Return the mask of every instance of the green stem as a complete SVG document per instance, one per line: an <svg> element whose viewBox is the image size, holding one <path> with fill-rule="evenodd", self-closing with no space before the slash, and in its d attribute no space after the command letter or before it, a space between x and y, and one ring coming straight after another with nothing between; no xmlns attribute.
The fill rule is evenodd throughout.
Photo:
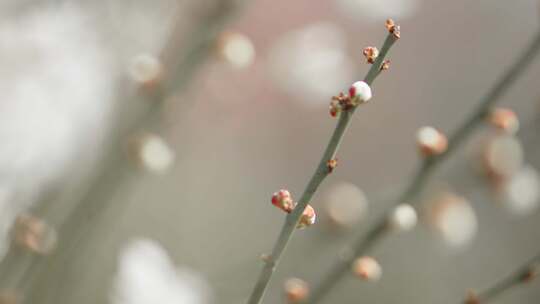
<svg viewBox="0 0 540 304"><path fill-rule="evenodd" d="M534 276L540 262L540 253L539 253L524 264L514 271L514 272L498 281L492 286L488 288L481 293L475 296L475 301L478 303L486 303L493 300L507 290L513 287L524 283L530 280ZM471 302L466 300L463 304L467 304Z"/></svg>
<svg viewBox="0 0 540 304"><path fill-rule="evenodd" d="M332 135L324 152L318 166L298 202L295 208L287 217L272 251L261 272L247 303L250 304L256 304L260 303L264 295L264 293L284 251L291 238L297 224L304 210L322 182L329 173L327 162L335 157L338 148L345 132L350 122L356 108L342 112ZM396 39L392 34L389 34L386 39L377 58L371 67L364 81L370 85L378 75L384 59Z"/></svg>
<svg viewBox="0 0 540 304"><path fill-rule="evenodd" d="M473 111L471 116L462 124L457 129L449 138L449 146L446 152L438 156L429 157L424 159L419 168L416 174L410 183L395 201L394 206L406 202L413 204L412 200L423 188L432 172L462 144L484 120L490 109L526 69L536 56L540 47L540 32L538 32L531 43L518 59L495 84L480 101L478 107ZM345 259L341 260L334 265L320 284L315 288L309 301L311 303L318 303L337 283L342 276L348 272L350 265L356 256L361 255L367 251L386 234L386 221L389 213L387 213L379 219L373 227L354 242L352 249L354 256L349 259Z"/></svg>

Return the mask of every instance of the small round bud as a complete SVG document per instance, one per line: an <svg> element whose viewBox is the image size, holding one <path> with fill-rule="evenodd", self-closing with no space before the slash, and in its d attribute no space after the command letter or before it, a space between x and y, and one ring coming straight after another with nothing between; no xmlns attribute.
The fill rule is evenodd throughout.
<svg viewBox="0 0 540 304"><path fill-rule="evenodd" d="M57 235L55 230L42 220L31 215L23 214L24 215L19 215L15 221L13 228L13 237L16 244L34 253L41 254L48 254L55 248L57 240Z"/></svg>
<svg viewBox="0 0 540 304"><path fill-rule="evenodd" d="M163 75L163 66L158 58L150 54L140 54L133 58L129 66L128 71L130 76L132 80L141 86L145 88L152 88L156 86L161 80Z"/></svg>
<svg viewBox="0 0 540 304"><path fill-rule="evenodd" d="M374 258L366 256L362 256L364 257L357 258L353 263L352 269L354 274L359 278L365 280L374 282L380 280L382 273L382 269L380 265Z"/></svg>
<svg viewBox="0 0 540 304"><path fill-rule="evenodd" d="M308 204L304 210L303 214L300 218L297 228L302 229L312 225L316 222L316 214L314 208Z"/></svg>
<svg viewBox="0 0 540 304"><path fill-rule="evenodd" d="M282 189L277 192L274 193L271 200L272 204L280 209L281 209L286 212L289 213L294 209L295 205L295 203L292 198L288 190L286 190Z"/></svg>
<svg viewBox="0 0 540 304"><path fill-rule="evenodd" d="M439 155L443 153L447 150L448 145L448 141L445 135L441 132L433 127L426 126L418 129L416 136L418 145L421 153L425 156L432 156Z"/></svg>
<svg viewBox="0 0 540 304"><path fill-rule="evenodd" d="M327 163L328 172L331 173L332 173L335 168L337 167L338 163L338 162L337 158L332 158L334 159L330 159Z"/></svg>
<svg viewBox="0 0 540 304"><path fill-rule="evenodd" d="M302 302L306 300L309 294L309 287L307 283L303 280L296 278L291 278L286 280L284 286L285 295L288 303L293 304Z"/></svg>
<svg viewBox="0 0 540 304"><path fill-rule="evenodd" d="M362 81L358 81L354 83L353 83L351 87L349 89L349 94L350 98L355 100L357 104L365 103L369 101L370 100L372 96L372 92L370 87L366 82Z"/></svg>
<svg viewBox="0 0 540 304"><path fill-rule="evenodd" d="M393 229L397 231L406 231L410 230L416 226L417 220L417 214L415 210L411 205L407 204L401 204L396 207L392 212L388 220L389 222L389 226Z"/></svg>
<svg viewBox="0 0 540 304"><path fill-rule="evenodd" d="M519 129L519 121L517 116L513 110L505 108L494 108L491 112L488 118L489 122L494 126L500 130L510 134L515 134Z"/></svg>
<svg viewBox="0 0 540 304"><path fill-rule="evenodd" d="M260 255L259 258L266 263L270 261L271 259L271 255L269 254L264 253Z"/></svg>
<svg viewBox="0 0 540 304"><path fill-rule="evenodd" d="M363 191L355 185L343 182L333 186L327 193L325 199L326 203L325 206L330 222L334 228L351 228L358 224L359 221L365 217L368 212L369 206L368 199Z"/></svg>
<svg viewBox="0 0 540 304"><path fill-rule="evenodd" d="M368 63L373 64L375 60L379 55L379 50L375 47L370 46L363 49L363 55L365 56Z"/></svg>

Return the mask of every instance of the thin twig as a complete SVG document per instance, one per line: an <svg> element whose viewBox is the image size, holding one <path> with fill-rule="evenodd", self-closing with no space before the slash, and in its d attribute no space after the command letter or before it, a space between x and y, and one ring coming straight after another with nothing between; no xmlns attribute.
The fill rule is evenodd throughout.
<svg viewBox="0 0 540 304"><path fill-rule="evenodd" d="M512 273L498 281L493 285L482 292L477 294L471 292L463 303L466 304L473 304L486 303L494 299L510 288L526 283L532 280L538 273L540 261L540 253L530 259Z"/></svg>
<svg viewBox="0 0 540 304"><path fill-rule="evenodd" d="M462 144L484 120L490 109L525 70L531 63L537 54L540 48L540 31L535 36L533 40L517 60L495 84L480 101L477 107L469 118L462 124L457 129L449 138L449 146L446 152L437 156L432 156L424 158L415 175L408 186L395 200L394 206L406 202L413 204L413 199L423 188L432 172ZM387 233L386 224L387 218L389 213L387 211L368 232L357 239L353 244L351 249L354 254L349 258L343 259L336 263L323 280L313 291L310 299L310 303L317 303L332 289L343 275L348 272L349 268L355 257L361 255L367 251L382 238Z"/></svg>
<svg viewBox="0 0 540 304"><path fill-rule="evenodd" d="M343 111L339 117L337 124L319 163L318 167L312 176L297 205L291 213L287 216L284 224L270 256L265 260L265 264L261 272L247 303L252 304L257 304L261 302L265 291L283 252L291 238L297 224L305 208L326 176L330 173L327 165L328 161L334 158L337 150L356 108L352 108L349 110ZM379 55L368 72L364 80L369 86L379 74L384 58L393 44L397 39L393 34L389 34L385 40Z"/></svg>

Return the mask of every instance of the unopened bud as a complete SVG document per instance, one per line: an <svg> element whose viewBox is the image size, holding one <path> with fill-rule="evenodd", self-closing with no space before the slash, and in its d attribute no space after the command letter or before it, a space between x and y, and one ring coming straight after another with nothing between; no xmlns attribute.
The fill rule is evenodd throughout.
<svg viewBox="0 0 540 304"><path fill-rule="evenodd" d="M382 269L380 265L374 258L368 256L364 256L356 259L353 263L353 273L358 277L364 280L370 281L374 282L380 280L382 273Z"/></svg>
<svg viewBox="0 0 540 304"><path fill-rule="evenodd" d="M366 103L370 100L372 96L372 92L370 87L366 82L362 81L358 81L354 83L353 83L349 89L349 94L350 98L354 100L358 104Z"/></svg>
<svg viewBox="0 0 540 304"><path fill-rule="evenodd" d="M397 231L406 231L410 230L416 226L417 220L417 214L415 210L411 205L407 204L401 204L394 209L390 215L388 220L389 226L393 229Z"/></svg>
<svg viewBox="0 0 540 304"><path fill-rule="evenodd" d="M447 150L448 146L448 141L446 136L442 132L432 127L426 126L421 128L417 132L417 143L419 147L421 153L425 156L432 156L439 155L443 153Z"/></svg>
<svg viewBox="0 0 540 304"><path fill-rule="evenodd" d="M515 134L519 129L519 121L517 116L513 110L505 108L494 108L491 112L488 118L489 122L494 126L500 130L510 134Z"/></svg>
<svg viewBox="0 0 540 304"><path fill-rule="evenodd" d="M274 193L271 200L272 204L280 209L281 209L286 212L289 213L294 209L295 205L295 203L292 198L288 190L286 190L282 189L277 192Z"/></svg>
<svg viewBox="0 0 540 304"><path fill-rule="evenodd" d="M303 302L305 300L306 300L309 294L309 287L307 283L303 280L296 278L291 278L286 281L284 285L284 289L287 301L287 302L291 304Z"/></svg>
<svg viewBox="0 0 540 304"><path fill-rule="evenodd" d="M363 55L365 56L368 63L373 64L375 60L379 55L379 50L375 47L370 46L363 49Z"/></svg>
<svg viewBox="0 0 540 304"><path fill-rule="evenodd" d="M312 225L316 222L316 214L314 208L308 204L304 210L302 215L297 226L297 228L302 229Z"/></svg>

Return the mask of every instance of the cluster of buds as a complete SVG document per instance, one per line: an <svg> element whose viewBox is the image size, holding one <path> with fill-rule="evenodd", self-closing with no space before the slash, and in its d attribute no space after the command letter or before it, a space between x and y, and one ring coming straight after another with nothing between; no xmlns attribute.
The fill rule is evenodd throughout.
<svg viewBox="0 0 540 304"><path fill-rule="evenodd" d="M349 89L349 94L348 96L341 92L338 96L333 96L330 105L329 109L331 117L335 117L342 111L347 111L361 104L368 102L372 96L372 92L370 86L366 82L362 81L358 81L353 83Z"/></svg>
<svg viewBox="0 0 540 304"><path fill-rule="evenodd" d="M272 197L271 201L273 205L284 211L288 213L292 212L292 211L296 205L296 204L293 200L289 191L287 190L282 189L272 195Z"/></svg>
<svg viewBox="0 0 540 304"><path fill-rule="evenodd" d="M375 282L381 279L382 273L382 268L378 262L373 258L368 256L364 256L356 259L353 263L352 269L354 274L359 278L363 280Z"/></svg>
<svg viewBox="0 0 540 304"><path fill-rule="evenodd" d="M366 57L367 63L372 64L376 61L375 60L379 55L379 50L375 47L370 46L365 48L364 47L363 54Z"/></svg>
<svg viewBox="0 0 540 304"><path fill-rule="evenodd" d="M499 130L509 134L515 134L519 129L519 121L517 116L513 110L506 108L494 108L490 113L488 117L488 121Z"/></svg>
<svg viewBox="0 0 540 304"><path fill-rule="evenodd" d="M290 214L297 205L294 201L289 191L283 189L274 193L271 200L272 204L278 208ZM316 214L314 208L308 204L304 210L300 218L297 228L301 229L313 225L316 221Z"/></svg>
<svg viewBox="0 0 540 304"><path fill-rule="evenodd" d="M303 280L296 278L291 278L285 281L284 288L285 294L287 302L288 303L292 304L296 303L300 303L304 301L308 298L309 292L309 287L307 283Z"/></svg>
<svg viewBox="0 0 540 304"><path fill-rule="evenodd" d="M399 39L400 37L400 26L396 24L395 24L394 20L390 19L387 19L385 25L387 29L395 38L395 39Z"/></svg>
<svg viewBox="0 0 540 304"><path fill-rule="evenodd" d="M416 226L418 219L417 214L415 210L411 205L407 204L400 204L393 210L388 219L388 225L392 230L400 232L401 231L406 231L410 230Z"/></svg>
<svg viewBox="0 0 540 304"><path fill-rule="evenodd" d="M448 141L446 136L440 131L432 127L427 126L420 128L417 132L417 143L421 153L425 156L434 156L439 155L443 153L447 150L448 146Z"/></svg>
<svg viewBox="0 0 540 304"><path fill-rule="evenodd" d="M337 158L333 158L328 161L327 160L327 164L328 172L331 173L332 173L335 168L337 167L338 163L338 162Z"/></svg>

